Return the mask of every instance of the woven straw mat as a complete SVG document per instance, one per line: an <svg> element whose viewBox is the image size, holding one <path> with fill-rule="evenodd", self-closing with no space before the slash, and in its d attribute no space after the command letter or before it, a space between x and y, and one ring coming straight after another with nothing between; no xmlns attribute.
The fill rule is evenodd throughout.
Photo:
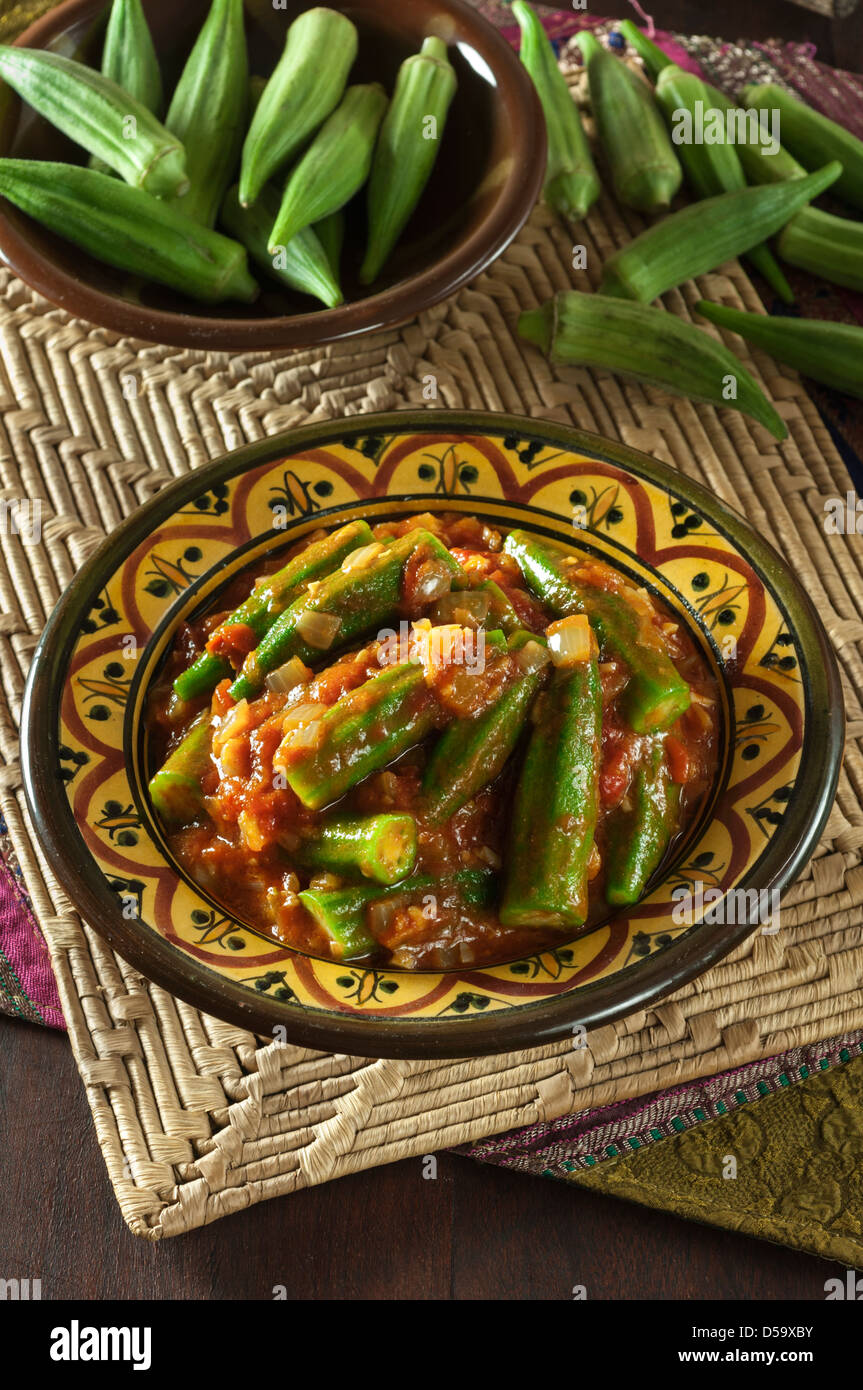
<svg viewBox="0 0 863 1390"><path fill-rule="evenodd" d="M2 536L0 655L0 794L2 806L52 958L69 1032L117 1199L132 1231L153 1240L183 1232L256 1202L361 1169L681 1083L863 1026L862 718L856 692L863 686L863 552L858 537L824 536L823 499L847 494L851 481L817 412L794 373L741 349L790 427L782 447L739 414L702 407L586 370L552 368L514 334L517 313L571 283L571 234L540 206L512 247L468 288L404 327L346 344L284 356L208 354L132 342L66 317L7 275L0 310L3 496L43 499L43 545L24 548L13 535ZM423 404L422 378L437 377L440 406L500 410L573 423L662 458L736 505L788 557L824 619L845 673L850 739L837 801L816 857L783 902L783 932L753 937L724 962L659 1005L592 1033L582 1051L566 1043L477 1061L371 1061L275 1045L198 1012L138 976L77 918L29 826L18 765L17 727L24 681L35 643L55 600L102 537L169 480L239 445L308 421ZM760 301L737 262L666 297L667 307L687 317L699 296L757 310ZM641 227L604 198L580 230L595 284L602 258ZM144 390L125 400L120 379L133 368Z"/></svg>

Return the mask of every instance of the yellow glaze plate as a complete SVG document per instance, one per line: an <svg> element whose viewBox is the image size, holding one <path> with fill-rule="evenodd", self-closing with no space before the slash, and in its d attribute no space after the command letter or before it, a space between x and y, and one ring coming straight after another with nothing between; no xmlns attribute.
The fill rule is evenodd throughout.
<svg viewBox="0 0 863 1390"><path fill-rule="evenodd" d="M374 1056L455 1056L525 1047L608 1021L660 998L721 958L753 929L774 930L772 908L813 850L834 796L845 726L836 664L816 614L781 558L711 494L672 469L615 443L542 421L496 415L413 411L309 426L240 450L171 485L120 527L84 567L50 619L28 681L23 734L26 788L34 820L61 880L84 918L144 974L199 1007L259 1032L315 1047ZM148 800L142 719L147 692L180 623L205 608L233 574L312 530L360 516L374 522L423 510L466 511L504 529L530 528L611 563L661 597L688 626L717 676L722 704L720 768L710 801L645 900L574 941L490 968L431 973L348 965L306 956L231 918L186 876L168 853Z"/></svg>

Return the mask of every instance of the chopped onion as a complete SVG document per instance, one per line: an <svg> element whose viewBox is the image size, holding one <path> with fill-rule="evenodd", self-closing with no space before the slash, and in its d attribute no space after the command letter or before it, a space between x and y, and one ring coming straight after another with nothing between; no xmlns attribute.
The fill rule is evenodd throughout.
<svg viewBox="0 0 863 1390"><path fill-rule="evenodd" d="M555 665L564 667L589 660L594 644L587 616L583 614L575 614L560 620L550 625L547 630L548 647Z"/></svg>
<svg viewBox="0 0 863 1390"><path fill-rule="evenodd" d="M342 572L349 573L363 570L369 567L377 557L385 548L383 542L375 541L348 554L343 561L341 567Z"/></svg>
<svg viewBox="0 0 863 1390"><path fill-rule="evenodd" d="M314 749L319 745L322 737L321 722L317 720L310 723L288 735L283 743L289 740L291 750L302 749Z"/></svg>
<svg viewBox="0 0 863 1390"><path fill-rule="evenodd" d="M281 725L284 733L310 721L319 719L326 711L328 707L320 703L307 702L298 705L286 711L281 717Z"/></svg>
<svg viewBox="0 0 863 1390"><path fill-rule="evenodd" d="M429 559L420 566L411 586L411 600L417 604L421 605L434 601L450 591L452 580L452 571L441 559Z"/></svg>
<svg viewBox="0 0 863 1390"><path fill-rule="evenodd" d="M368 909L368 926L373 935L379 938L382 933L388 929L397 910L404 905L406 899L404 895L382 898L371 903Z"/></svg>
<svg viewBox="0 0 863 1390"><path fill-rule="evenodd" d="M341 620L337 615L311 610L305 610L297 621L296 630L306 643L317 650L327 650L332 646L341 627Z"/></svg>
<svg viewBox="0 0 863 1390"><path fill-rule="evenodd" d="M445 593L443 597L439 598L432 611L433 621L437 624L450 624L454 623L464 626L480 627L488 615L491 601L490 595L486 592L465 590Z"/></svg>
<svg viewBox="0 0 863 1390"><path fill-rule="evenodd" d="M270 673L266 679L267 688L276 693L286 694L298 685L306 682L311 679L313 672L297 657L292 657L289 661Z"/></svg>
<svg viewBox="0 0 863 1390"><path fill-rule="evenodd" d="M528 673L541 669L552 661L552 656L547 646L537 641L528 641L516 654L517 664L523 672Z"/></svg>

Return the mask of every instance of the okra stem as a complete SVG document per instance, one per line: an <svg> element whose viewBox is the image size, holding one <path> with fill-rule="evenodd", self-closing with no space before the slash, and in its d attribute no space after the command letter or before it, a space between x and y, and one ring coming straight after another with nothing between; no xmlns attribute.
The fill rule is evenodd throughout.
<svg viewBox="0 0 863 1390"><path fill-rule="evenodd" d="M640 899L651 876L661 862L676 824L680 800L680 789L670 778L663 745L659 742L648 753L636 776L632 793L633 807L631 812L618 811L613 818L609 834L607 858L606 898L610 905L631 905Z"/></svg>
<svg viewBox="0 0 863 1390"><path fill-rule="evenodd" d="M570 665L557 667L534 724L514 801L505 884L499 919L506 925L566 928L585 924L588 908L587 871L592 852L599 805L598 783L602 712L602 691L597 660L593 658Z"/></svg>
<svg viewBox="0 0 863 1390"><path fill-rule="evenodd" d="M303 836L298 848L289 852L290 861L304 867L324 870L343 876L363 876L380 884L389 885L399 882L413 871L417 852L417 832L415 819L409 814L382 814L334 820L323 824Z"/></svg>
<svg viewBox="0 0 863 1390"><path fill-rule="evenodd" d="M503 549L518 562L529 588L559 617L581 612L586 613L601 645L616 659L624 661L629 668L630 678L621 700L621 709L631 728L638 733L651 733L667 728L688 708L690 701L689 687L662 646L656 629L621 595L579 582L568 575L567 552L552 542L538 539L526 532L516 530L509 533Z"/></svg>
<svg viewBox="0 0 863 1390"><path fill-rule="evenodd" d="M221 622L210 640L218 633L233 626L249 626L258 637L263 637L277 619L305 590L311 581L332 573L350 553L372 542L372 532L365 520L357 520L307 546L282 568L256 585L249 597ZM219 681L232 673L232 667L226 659L205 651L183 672L174 680L173 688L180 700L189 701L213 690Z"/></svg>

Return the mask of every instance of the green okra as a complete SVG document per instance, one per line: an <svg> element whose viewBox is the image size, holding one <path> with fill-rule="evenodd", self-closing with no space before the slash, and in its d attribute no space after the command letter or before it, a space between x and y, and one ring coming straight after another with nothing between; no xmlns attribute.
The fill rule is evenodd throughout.
<svg viewBox="0 0 863 1390"><path fill-rule="evenodd" d="M615 253L604 264L600 293L650 303L669 289L753 248L777 232L808 202L835 182L841 171L841 165L834 162L800 180L743 188L691 204L654 224Z"/></svg>
<svg viewBox="0 0 863 1390"><path fill-rule="evenodd" d="M784 227L776 243L779 255L786 262L830 282L859 292L863 290L863 222L835 216L818 209L804 207Z"/></svg>
<svg viewBox="0 0 863 1390"><path fill-rule="evenodd" d="M465 905L486 907L492 904L497 877L491 870L463 870L439 880L427 874L417 875L382 891L380 887L365 885L335 890L306 890L298 895L300 900L344 960L372 955L381 949L367 926L367 910L370 905L387 899L404 897L408 905L420 903L426 894L453 896Z"/></svg>
<svg viewBox="0 0 863 1390"><path fill-rule="evenodd" d="M814 380L863 400L863 327L835 322L747 313L722 305L701 301L696 306L696 311L717 326L733 331L771 354L776 360L787 364Z"/></svg>
<svg viewBox="0 0 863 1390"><path fill-rule="evenodd" d="M302 595L283 612L265 635L256 650L250 653L229 691L235 700L254 695L261 689L267 674L295 655L304 661L320 659L321 652L308 644L302 636L304 614L328 614L340 620L338 630L333 640L334 647L379 629L397 617L404 595L403 581L407 562L418 555L445 566L456 580L462 573L457 561L431 532L417 530L387 544L366 568L347 573L339 570L321 581L312 595Z"/></svg>
<svg viewBox="0 0 863 1390"><path fill-rule="evenodd" d="M324 870L344 877L361 876L383 885L398 883L413 871L417 853L417 831L415 819L409 814L398 813L340 818L302 832L299 846L289 852L290 861L302 867Z"/></svg>
<svg viewBox="0 0 863 1390"><path fill-rule="evenodd" d="M327 257L333 279L338 286L340 279L340 266L345 237L345 219L344 210L340 208L325 218L313 225L312 229ZM275 219L275 209L270 222L271 227Z"/></svg>
<svg viewBox="0 0 863 1390"><path fill-rule="evenodd" d="M782 143L805 168L812 170L820 168L831 161L839 161L842 170L833 187L833 193L855 208L863 209L863 142L848 130L807 105L781 86L769 83L748 85L741 93L741 102L745 107L779 113Z"/></svg>
<svg viewBox="0 0 863 1390"><path fill-rule="evenodd" d="M734 144L724 142L714 143L681 141L676 146L688 183L698 198L703 199L745 188L748 182ZM662 68L655 87L656 99L673 131L681 112L687 113L694 119L699 107L703 110L710 109L712 100L710 89L700 78L672 64ZM748 261L759 271L784 302L791 303L794 295L768 244L763 242L746 252Z"/></svg>
<svg viewBox="0 0 863 1390"><path fill-rule="evenodd" d="M334 801L372 773L382 769L429 735L443 715L425 682L422 665L404 663L386 669L343 696L320 717L317 742L311 746L304 744L296 750L281 751L277 770L283 772L289 786L306 808L319 810Z"/></svg>
<svg viewBox="0 0 863 1390"><path fill-rule="evenodd" d="M471 717L453 720L437 740L428 761L422 783L424 817L433 825L442 824L499 775L516 746L527 721L531 706L542 681L541 669L519 673L500 697L490 706ZM523 632L511 639L510 648L514 651L529 641L541 643L545 640Z"/></svg>
<svg viewBox="0 0 863 1390"><path fill-rule="evenodd" d="M234 185L226 194L221 210L221 221L228 232L245 246L255 264L261 267L269 277L293 290L313 296L331 308L343 302L343 296L329 258L313 227L306 227L274 256L268 250L269 236L279 204L278 194L269 187L264 188L253 206L245 208L239 203L238 186Z"/></svg>
<svg viewBox="0 0 863 1390"><path fill-rule="evenodd" d="M600 196L601 186L580 116L547 34L535 12L522 0L515 0L512 9L521 31L520 58L533 80L544 114L548 147L544 194L545 201L563 215L574 220L582 219Z"/></svg>
<svg viewBox="0 0 863 1390"><path fill-rule="evenodd" d="M500 916L503 925L566 928L584 925L588 909L588 868L592 853L599 806L598 788L602 710L602 689L597 660L593 658L556 669L534 724L515 795Z"/></svg>
<svg viewBox="0 0 863 1390"><path fill-rule="evenodd" d="M637 27L633 21L626 19L617 24L618 30L626 40L640 56L651 79L656 82L661 72L667 67L674 66L673 61Z"/></svg>
<svg viewBox="0 0 863 1390"><path fill-rule="evenodd" d="M634 904L640 899L651 876L660 864L676 826L680 802L680 787L671 781L663 745L657 742L648 752L636 774L631 795L633 806L630 812L618 810L613 817L609 830L605 895L610 905L618 906Z"/></svg>
<svg viewBox="0 0 863 1390"><path fill-rule="evenodd" d="M164 125L183 144L190 187L179 201L181 212L211 228L239 158L249 109L249 80L242 0L214 0L173 93Z"/></svg>
<svg viewBox="0 0 863 1390"><path fill-rule="evenodd" d="M357 30L345 15L323 7L316 7L299 15L289 28L283 52L258 102L243 146L239 185L241 202L245 207L253 204L264 186L303 146L340 102L357 50Z"/></svg>
<svg viewBox="0 0 863 1390"><path fill-rule="evenodd" d="M399 68L392 100L381 125L374 151L367 192L368 226L368 244L359 277L363 284L370 284L377 279L409 220L425 188L437 158L449 108L457 86L456 74L448 59L446 42L430 36L424 42L420 52L407 59Z"/></svg>
<svg viewBox="0 0 863 1390"><path fill-rule="evenodd" d="M760 422L777 440L787 437L787 427L750 373L724 345L686 321L666 310L608 296L564 291L539 308L521 314L518 326L520 335L541 348L553 362L606 369L622 376L657 385L690 399L739 410ZM731 399L726 398L725 383L733 377L737 394Z"/></svg>
<svg viewBox="0 0 863 1390"><path fill-rule="evenodd" d="M584 30L575 37L586 64L591 104L601 144L607 157L616 196L626 206L645 212L654 212L667 208L682 183L683 172L650 89L646 83L622 61L603 48L592 33Z"/></svg>
<svg viewBox="0 0 863 1390"><path fill-rule="evenodd" d="M220 628L242 625L250 627L258 637L263 637L279 617L306 589L310 582L332 573L350 553L373 541L371 530L365 520L357 520L349 523L306 547L283 567L257 584L247 599L222 621ZM180 700L189 701L211 692L222 679L232 674L231 664L225 659L204 651L174 681L173 688Z"/></svg>
<svg viewBox="0 0 863 1390"><path fill-rule="evenodd" d="M516 560L529 587L559 618L580 612L586 614L601 644L613 657L626 663L631 675L621 699L621 711L634 732L645 734L667 729L690 705L690 688L662 646L654 630L622 595L578 582L567 573L570 552L553 542L536 537L525 531L514 530L507 537L503 549Z"/></svg>
<svg viewBox="0 0 863 1390"><path fill-rule="evenodd" d="M156 118L147 107L102 74L84 64L47 50L14 47L0 45L0 76L29 105L64 134L98 158L130 184L163 199L182 194L189 186L182 144Z"/></svg>
<svg viewBox="0 0 863 1390"><path fill-rule="evenodd" d="M347 89L340 104L328 118L300 160L288 175L278 213L271 231L269 249L274 253L281 246L285 246L304 228L325 218L345 205L364 184L369 174L377 133L387 106L386 92L379 83L353 85Z"/></svg>
<svg viewBox="0 0 863 1390"><path fill-rule="evenodd" d="M212 730L210 714L207 710L194 723L181 742L151 779L148 788L152 803L161 820L172 829L193 823L205 811L201 779L211 763Z"/></svg>
<svg viewBox="0 0 863 1390"><path fill-rule="evenodd" d="M105 35L101 68L102 74L128 93L158 117L163 106L163 87L159 63L150 31L140 0L113 0Z"/></svg>
<svg viewBox="0 0 863 1390"><path fill-rule="evenodd" d="M100 172L78 166L42 161L0 159L0 195L53 231L105 263L169 286L195 299L213 303L234 299L251 303L259 290L248 269L246 251L240 244L189 219L184 214L140 189Z"/></svg>
<svg viewBox="0 0 863 1390"><path fill-rule="evenodd" d="M248 99L250 112L254 113L259 103L267 84L267 78L256 74L252 74L249 79L249 94Z"/></svg>

